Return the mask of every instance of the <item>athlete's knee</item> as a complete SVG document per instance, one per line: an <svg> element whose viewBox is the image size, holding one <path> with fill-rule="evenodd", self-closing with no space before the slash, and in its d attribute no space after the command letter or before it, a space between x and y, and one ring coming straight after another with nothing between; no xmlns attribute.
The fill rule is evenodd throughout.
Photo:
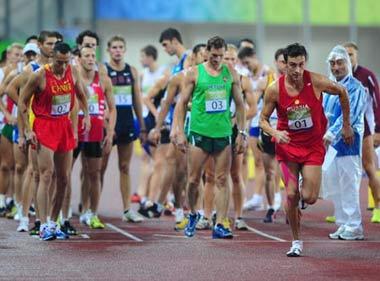
<svg viewBox="0 0 380 281"><path fill-rule="evenodd" d="M240 172L238 171L231 171L231 178L234 185L236 185L241 184L243 180L242 181L242 176Z"/></svg>
<svg viewBox="0 0 380 281"><path fill-rule="evenodd" d="M120 173L127 174L129 174L129 162L125 161L124 161L120 163L119 166Z"/></svg>
<svg viewBox="0 0 380 281"><path fill-rule="evenodd" d="M60 174L56 176L57 185L57 189L59 187L66 187L68 184L68 180L69 178L67 174Z"/></svg>
<svg viewBox="0 0 380 281"><path fill-rule="evenodd" d="M312 193L313 192L309 192L304 190L302 192L302 200L308 204L312 205L312 204L316 203L317 199L318 199L318 196L317 195Z"/></svg>
<svg viewBox="0 0 380 281"><path fill-rule="evenodd" d="M24 172L26 167L24 166L26 165L20 164L16 164L15 167L15 173L18 175L23 175Z"/></svg>
<svg viewBox="0 0 380 281"><path fill-rule="evenodd" d="M214 185L215 183L215 176L214 172L210 171L206 171L205 174L205 182L208 184L210 184Z"/></svg>
<svg viewBox="0 0 380 281"><path fill-rule="evenodd" d="M41 171L40 169L38 179L45 182L49 182L52 181L54 174L54 172L52 168L41 168Z"/></svg>
<svg viewBox="0 0 380 281"><path fill-rule="evenodd" d="M221 189L222 188L226 188L227 186L227 182L229 174L227 173L219 173L221 174L217 174L215 180L217 188Z"/></svg>

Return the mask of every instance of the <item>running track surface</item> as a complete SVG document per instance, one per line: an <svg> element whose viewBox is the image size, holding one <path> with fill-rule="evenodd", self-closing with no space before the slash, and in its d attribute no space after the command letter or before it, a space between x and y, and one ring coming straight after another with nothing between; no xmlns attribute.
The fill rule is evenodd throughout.
<svg viewBox="0 0 380 281"><path fill-rule="evenodd" d="M211 239L211 231L198 231L194 238L185 238L183 234L173 230L174 218L165 216L159 219L153 219L140 224L122 223L120 216L122 208L118 184L117 160L113 151L107 174L99 211L103 220L108 226L103 230L90 230L86 227L80 225L76 216L72 221L82 234L67 241L43 242L24 233L16 233L17 222L0 218L0 280L188 280L325 280L380 280L380 225L369 224L370 212L366 211L366 188L362 188L362 209L366 240L357 242L333 241L327 238L328 233L335 231L335 225L324 223L324 217L332 213L332 203L320 201L303 212L302 232L304 243L304 258L287 258L285 254L290 245L290 228L286 225L283 212L278 213L274 224L263 224L262 219L266 212L246 212L245 216L251 229L244 232L234 231L235 236L233 240L225 241ZM77 164L74 174L73 207L77 206L78 180L79 169ZM134 158L131 174L135 176L132 181L135 189L138 172L139 160Z"/></svg>

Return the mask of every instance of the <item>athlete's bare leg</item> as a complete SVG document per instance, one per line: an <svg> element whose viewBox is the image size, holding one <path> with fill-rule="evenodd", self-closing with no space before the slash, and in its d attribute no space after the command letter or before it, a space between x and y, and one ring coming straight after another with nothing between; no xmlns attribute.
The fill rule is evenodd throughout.
<svg viewBox="0 0 380 281"><path fill-rule="evenodd" d="M229 172L231 168L232 153L231 152L231 146L227 146L224 150L214 155L215 165L215 175L216 189L215 202L217 215L216 224L222 224L224 219L227 217L228 208L229 204L230 193L229 178Z"/></svg>
<svg viewBox="0 0 380 281"><path fill-rule="evenodd" d="M120 188L122 196L123 202L124 211L129 209L130 207L131 191L130 170L129 172L131 157L132 157L133 149L133 142L131 142L127 144L120 144L117 146L118 152L118 156L120 176Z"/></svg>
<svg viewBox="0 0 380 281"><path fill-rule="evenodd" d="M101 189L103 188L104 180L105 173L108 165L109 157L112 151L112 148L111 150L108 154L104 153L103 153L102 157L101 174Z"/></svg>
<svg viewBox="0 0 380 281"><path fill-rule="evenodd" d="M149 184L149 182L153 172L152 167L151 158L144 149L143 154L141 158L140 172L139 183L137 190L137 194L142 198L147 196L147 192Z"/></svg>
<svg viewBox="0 0 380 281"><path fill-rule="evenodd" d="M242 212L244 197L244 182L242 172L243 156L244 158L243 154L234 154L232 158L231 170L230 170L233 187L232 190L232 195L234 203L235 215L235 219L239 218L242 216Z"/></svg>
<svg viewBox="0 0 380 281"><path fill-rule="evenodd" d="M255 181L254 194L262 195L264 193L265 175L264 165L263 162L262 153L259 149L257 145L258 143L258 139L253 137L249 137L249 145L252 150L255 164Z"/></svg>
<svg viewBox="0 0 380 281"><path fill-rule="evenodd" d="M176 150L175 146L171 143L170 142L167 152L165 156L166 164L166 166L159 185L160 187L160 193L158 201L161 205L162 204L166 201L167 195L170 189L174 183L175 176L177 172L177 167Z"/></svg>
<svg viewBox="0 0 380 281"><path fill-rule="evenodd" d="M242 168L242 174L244 185L245 186L249 185L248 184L248 150L247 150L243 153Z"/></svg>
<svg viewBox="0 0 380 281"><path fill-rule="evenodd" d="M29 163L24 175L25 175L24 180L22 186L22 213L23 217L27 217L28 216L29 208L31 205L33 194L35 182L33 179L33 168L31 163Z"/></svg>
<svg viewBox="0 0 380 281"><path fill-rule="evenodd" d="M274 196L276 180L276 170L277 163L275 157L266 153L263 153L263 161L265 172L266 177L265 184L265 191L268 204L270 208L273 208L274 204Z"/></svg>
<svg viewBox="0 0 380 281"><path fill-rule="evenodd" d="M7 138L2 136L1 138L0 145L1 162L0 165L0 194L4 194L3 195L7 194L8 189L11 184L11 182L12 170L14 166L13 145Z"/></svg>
<svg viewBox="0 0 380 281"><path fill-rule="evenodd" d="M380 180L378 176L376 175L376 171L374 153L373 135L368 135L370 136L366 136L363 140L362 152L363 154L362 159L363 167L368 177L369 181L369 185L371 189L374 200L375 208L379 208L380 206Z"/></svg>
<svg viewBox="0 0 380 281"><path fill-rule="evenodd" d="M39 220L40 218L40 214L39 209L37 196L38 192L39 180L40 179L38 165L37 154L37 150L33 149L30 146L29 149L30 152L33 171L33 192L32 190L34 200L36 215L36 220Z"/></svg>
<svg viewBox="0 0 380 281"><path fill-rule="evenodd" d="M186 188L187 178L187 154L183 153L176 149L176 160L177 158L176 172L173 185L173 191L175 200L174 205L175 209L181 208L183 207L184 199L183 192L184 192Z"/></svg>
<svg viewBox="0 0 380 281"><path fill-rule="evenodd" d="M13 144L13 151L15 163L15 175L14 179L15 197L17 203L21 204L22 200L22 188L24 172L25 172L27 165L27 154L20 150L20 149L17 144Z"/></svg>
<svg viewBox="0 0 380 281"><path fill-rule="evenodd" d="M159 144L154 154L154 160L153 173L150 182L148 197L148 199L154 202L157 198L160 191L160 185L158 184L162 178L162 176L165 172L166 163L165 165L166 160L165 156L166 156L169 146L169 144Z"/></svg>
<svg viewBox="0 0 380 281"><path fill-rule="evenodd" d="M102 161L101 158L95 158L83 157L84 162L86 162L86 166L85 175L89 180L89 185L90 189L89 191L90 205L89 207L92 212L96 214L97 213L100 196L100 181L101 165Z"/></svg>
<svg viewBox="0 0 380 281"><path fill-rule="evenodd" d="M215 194L215 184L216 186L215 179L215 163L213 158L209 157L206 162L205 167L205 180L203 202L204 216L207 218L211 218L212 212L214 208Z"/></svg>

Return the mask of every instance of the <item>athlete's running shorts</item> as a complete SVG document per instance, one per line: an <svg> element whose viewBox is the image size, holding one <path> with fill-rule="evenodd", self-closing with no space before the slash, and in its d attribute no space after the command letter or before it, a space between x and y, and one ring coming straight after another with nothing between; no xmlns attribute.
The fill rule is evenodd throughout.
<svg viewBox="0 0 380 281"><path fill-rule="evenodd" d="M228 146L232 144L232 136L230 136L219 138L212 138L204 136L201 135L194 132L190 131L188 138L189 144L200 148L204 151L210 154L215 153L217 153L222 151Z"/></svg>
<svg viewBox="0 0 380 281"><path fill-rule="evenodd" d="M6 137L12 144L13 142L13 134L14 126L13 126L9 124L5 124L2 130L2 136Z"/></svg>
<svg viewBox="0 0 380 281"><path fill-rule="evenodd" d="M66 117L57 118L51 119L45 119L37 117L34 119L33 130L35 132L38 142L42 145L56 152L67 152L73 150L75 147L75 142L72 125L70 120Z"/></svg>
<svg viewBox="0 0 380 281"><path fill-rule="evenodd" d="M260 134L258 143L257 145L260 150L264 153L274 156L275 154L275 144L276 143L272 142L272 137L266 133L262 130L260 130Z"/></svg>
<svg viewBox="0 0 380 281"><path fill-rule="evenodd" d="M325 145L321 142L308 146L298 146L290 144L277 144L277 142L275 146L276 158L280 163L280 161L289 162L293 162L298 163L304 165L313 165L320 166L323 164L325 155Z"/></svg>
<svg viewBox="0 0 380 281"><path fill-rule="evenodd" d="M260 133L260 127L251 127L249 131L249 135L252 137L258 138Z"/></svg>
<svg viewBox="0 0 380 281"><path fill-rule="evenodd" d="M79 155L81 151L83 152L85 157L90 158L101 158L102 156L102 146L101 142L79 142L77 147L74 149L73 153L73 157L76 159Z"/></svg>

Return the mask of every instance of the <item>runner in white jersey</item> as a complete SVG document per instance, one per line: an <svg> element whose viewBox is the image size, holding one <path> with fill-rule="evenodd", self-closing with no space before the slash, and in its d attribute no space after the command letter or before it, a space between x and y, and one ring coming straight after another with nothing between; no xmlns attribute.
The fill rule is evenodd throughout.
<svg viewBox="0 0 380 281"><path fill-rule="evenodd" d="M140 61L144 69L141 78L141 89L143 100L147 97L149 91L159 79L165 76L169 76L170 74L169 70L166 65L159 66L157 62L158 53L156 48L151 45L147 45L140 51ZM152 173L152 157L154 148L147 142L143 147L143 151L141 169L139 183L137 191L131 198L132 202L136 203L145 202L146 200L150 180ZM143 116L148 134L155 124L155 118L144 102L143 105Z"/></svg>
<svg viewBox="0 0 380 281"><path fill-rule="evenodd" d="M251 83L257 99L257 115L252 119L251 124L249 142L249 146L252 150L255 162L255 185L253 195L244 205L244 209L249 210L262 210L264 207L263 193L264 195L265 174L262 154L258 147L259 127L258 120L263 104L262 94L267 86L273 79L273 73L268 66L262 64L257 57L255 50L248 47L240 49L238 56L241 62L250 72Z"/></svg>

